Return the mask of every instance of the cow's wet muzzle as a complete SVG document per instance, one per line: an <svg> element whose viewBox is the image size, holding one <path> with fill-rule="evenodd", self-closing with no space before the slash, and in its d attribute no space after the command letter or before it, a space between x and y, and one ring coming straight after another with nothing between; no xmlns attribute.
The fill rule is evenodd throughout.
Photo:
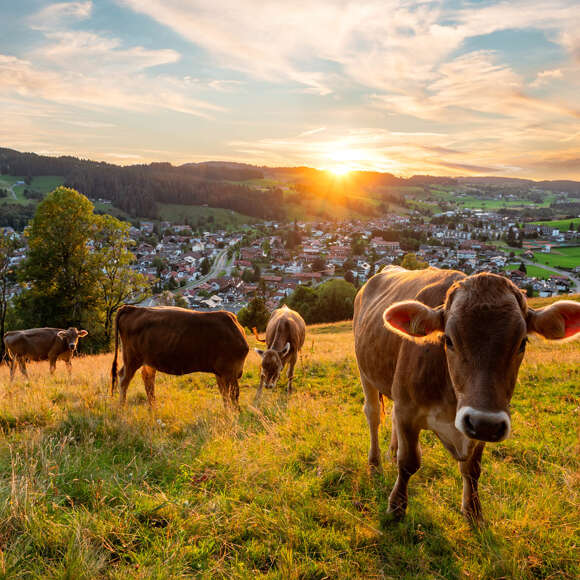
<svg viewBox="0 0 580 580"><path fill-rule="evenodd" d="M456 428L470 438L481 441L490 442L498 442L503 440L509 435L510 429L510 420L509 416L505 411L493 412L482 411L471 407L463 407L457 412L455 423Z"/></svg>

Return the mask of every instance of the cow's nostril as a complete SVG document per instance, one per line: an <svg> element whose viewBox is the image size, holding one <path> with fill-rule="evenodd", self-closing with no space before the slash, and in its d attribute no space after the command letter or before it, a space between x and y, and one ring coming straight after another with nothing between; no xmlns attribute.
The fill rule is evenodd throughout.
<svg viewBox="0 0 580 580"><path fill-rule="evenodd" d="M465 430L468 434L472 436L475 435L476 430L471 418L469 415L465 415L464 420L464 424Z"/></svg>
<svg viewBox="0 0 580 580"><path fill-rule="evenodd" d="M505 435L507 430L507 423L503 420L498 427L496 434L497 438L498 441L502 439Z"/></svg>

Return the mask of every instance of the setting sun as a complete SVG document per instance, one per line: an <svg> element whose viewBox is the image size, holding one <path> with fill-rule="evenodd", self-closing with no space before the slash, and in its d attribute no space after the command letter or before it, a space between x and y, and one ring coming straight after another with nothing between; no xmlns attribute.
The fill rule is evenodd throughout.
<svg viewBox="0 0 580 580"><path fill-rule="evenodd" d="M344 176L352 171L350 167L343 165L339 166L337 166L329 168L328 171L329 171L336 176Z"/></svg>

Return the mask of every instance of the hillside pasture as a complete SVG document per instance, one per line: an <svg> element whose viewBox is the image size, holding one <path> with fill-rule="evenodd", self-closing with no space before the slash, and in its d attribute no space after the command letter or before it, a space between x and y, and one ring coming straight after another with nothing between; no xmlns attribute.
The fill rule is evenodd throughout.
<svg viewBox="0 0 580 580"><path fill-rule="evenodd" d="M64 178L60 176L36 176L31 179L31 183L28 185L24 183L24 176L0 175L0 188L11 190L14 192L14 195L10 194L5 198L0 199L0 202L7 203L18 203L23 204L36 203L36 201L26 198L24 194L24 189L31 189L46 194L54 189L63 183Z"/></svg>
<svg viewBox="0 0 580 580"><path fill-rule="evenodd" d="M573 224L575 230L577 231L580 226L580 218L571 218L567 219L548 221L542 221L532 222L532 223L545 226L549 226L562 231L568 231L571 223Z"/></svg>
<svg viewBox="0 0 580 580"><path fill-rule="evenodd" d="M577 552L580 521L577 435L580 371L579 343L556 344L532 338L513 401L513 435L506 442L486 446L480 490L487 526L473 530L460 514L461 479L455 462L430 431L422 433L423 467L411 480L408 516L402 523L392 522L387 514L388 496L396 477L396 467L387 459L390 419L381 429L385 473L374 477L367 473L368 429L361 409L363 398L354 357L351 322L310 327L296 374L296 392L287 397L282 389L266 392L260 410L251 407L259 377L259 357L251 351L243 374L240 415L225 413L212 376L200 374L177 377L157 375L157 410L150 416L140 376L130 385L127 409L119 410L109 395L110 355L76 358L71 381L60 362L55 377L48 376L48 363L30 363L30 383L19 380L9 387L7 367L0 367L0 574L7 578L309 578L577 578L580 574Z"/></svg>
<svg viewBox="0 0 580 580"><path fill-rule="evenodd" d="M580 246L567 246L565 247L553 246L550 253L536 252L534 254L534 261L545 265L560 268L566 268L571 269L580 265Z"/></svg>
<svg viewBox="0 0 580 580"><path fill-rule="evenodd" d="M537 278L538 279L548 279L555 274L554 272L545 269L531 264L526 264L526 271L528 276ZM506 265L506 270L511 271L519 269L521 263L516 263Z"/></svg>
<svg viewBox="0 0 580 580"><path fill-rule="evenodd" d="M186 205L174 204L165 204L157 203L159 218L177 224L190 223L194 228L199 227L211 227L218 228L239 227L240 225L257 223L259 220L228 209L216 208L205 206Z"/></svg>

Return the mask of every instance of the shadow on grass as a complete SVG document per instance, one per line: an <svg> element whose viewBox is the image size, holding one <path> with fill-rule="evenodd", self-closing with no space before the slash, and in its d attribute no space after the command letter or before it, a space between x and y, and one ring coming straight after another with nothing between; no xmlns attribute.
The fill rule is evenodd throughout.
<svg viewBox="0 0 580 580"><path fill-rule="evenodd" d="M377 547L383 573L389 577L408 578L422 578L431 577L457 579L465 577L462 564L457 555L458 547L450 542L448 533L443 525L436 523L431 514L431 506L410 494L407 515L401 520L395 520L388 511L388 497L395 482L392 476L387 478L383 475L373 475L372 481L379 513L381 535ZM465 527L472 553L476 554L479 562L501 562L502 542L487 525ZM493 572L503 576L502 571L492 564Z"/></svg>

